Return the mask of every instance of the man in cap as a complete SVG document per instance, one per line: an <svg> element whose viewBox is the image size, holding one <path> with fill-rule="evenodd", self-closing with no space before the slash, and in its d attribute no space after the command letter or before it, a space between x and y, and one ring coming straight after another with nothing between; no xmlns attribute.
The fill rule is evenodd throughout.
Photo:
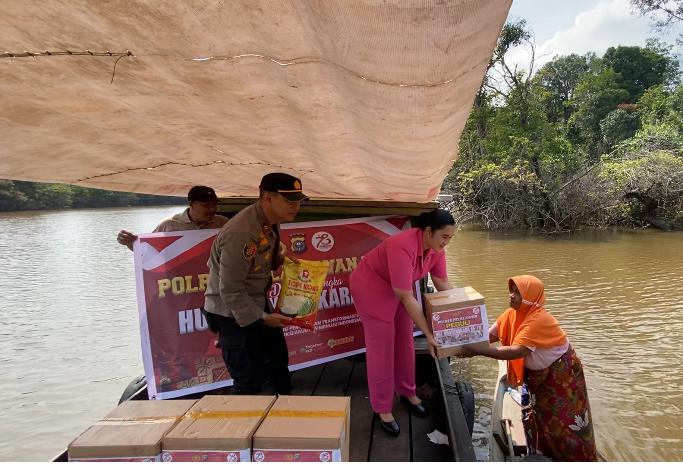
<svg viewBox="0 0 683 464"><path fill-rule="evenodd" d="M224 361L234 382L235 392L239 394L255 394L261 392L268 381L274 393L287 394L291 392L288 351L282 328L289 318L273 312L266 294L272 283L272 272L283 263L284 255L279 243L279 223L293 221L300 208L300 202L308 198L303 193L300 179L284 173L270 173L263 177L259 186L260 194L257 202L243 209L224 226L212 246L209 262L209 275L205 296L204 313L211 330L218 333Z"/></svg>
<svg viewBox="0 0 683 464"><path fill-rule="evenodd" d="M212 188L205 186L193 186L188 193L188 206L184 211L164 220L155 228L153 232L168 232L217 228L221 228L228 220L225 216L216 215L218 197ZM117 237L118 243L127 246L131 251L133 248L133 244L137 236L125 230L121 230Z"/></svg>

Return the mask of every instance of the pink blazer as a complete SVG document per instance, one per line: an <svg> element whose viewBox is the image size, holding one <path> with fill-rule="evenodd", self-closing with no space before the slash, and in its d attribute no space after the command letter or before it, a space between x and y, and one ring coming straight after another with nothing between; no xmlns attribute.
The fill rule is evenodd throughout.
<svg viewBox="0 0 683 464"><path fill-rule="evenodd" d="M423 258L422 231L418 228L412 228L385 239L382 243L366 254L350 277L351 291L357 312L362 315L372 317L389 322L394 319L396 311L402 306L399 299L393 294L393 288L408 290L413 289L415 282L429 274L438 278L446 278L447 272L444 251L437 253L430 249Z"/></svg>

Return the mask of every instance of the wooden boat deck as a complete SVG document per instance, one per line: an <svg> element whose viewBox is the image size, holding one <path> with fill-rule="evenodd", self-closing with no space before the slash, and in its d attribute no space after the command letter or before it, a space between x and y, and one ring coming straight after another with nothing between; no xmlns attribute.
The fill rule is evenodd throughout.
<svg viewBox="0 0 683 464"><path fill-rule="evenodd" d="M460 401L455 392L444 393L448 388L439 388L441 375L431 379L433 398L424 400L431 414L426 418L421 418L411 414L406 406L396 399L393 411L402 431L398 437L392 437L385 433L373 419L373 413L369 402L366 375L366 364L360 356L353 359L343 359L322 365L312 367L295 372L292 379L295 395L336 396L351 396L351 461L436 461L475 460L474 452L462 411L449 411L454 406L460 407ZM436 429L449 436L449 445L438 445L431 443L426 435ZM436 366L445 367L450 375L450 370L446 362L437 362ZM430 358L418 360L421 362L434 363ZM448 397L448 407L444 407L444 396ZM466 436L456 436L458 431Z"/></svg>
<svg viewBox="0 0 683 464"><path fill-rule="evenodd" d="M397 438L386 434L374 420L368 396L366 365L363 354L295 371L292 375L293 395L334 396L351 396L350 461L394 461L398 462L417 461L475 461L476 459L459 394L447 360L434 361L430 356L424 353L424 343L416 338L416 361L418 374L418 383L425 385L422 390L432 397L424 399L430 413L428 417L422 418L412 415L406 406L396 399L393 412L401 427L401 434ZM429 441L427 434L436 429L447 435L449 440L449 445L437 445ZM147 393L144 384L129 400L147 400ZM67 454L65 450L52 461L67 461ZM229 389L205 393L220 394L229 393Z"/></svg>

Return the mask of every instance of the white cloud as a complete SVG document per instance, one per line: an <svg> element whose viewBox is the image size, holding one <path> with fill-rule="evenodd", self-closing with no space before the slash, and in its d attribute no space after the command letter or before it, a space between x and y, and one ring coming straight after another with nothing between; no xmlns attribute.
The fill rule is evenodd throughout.
<svg viewBox="0 0 683 464"><path fill-rule="evenodd" d="M625 45L644 45L647 38L653 35L649 20L633 14L629 0L602 0L593 9L579 13L576 17L573 26L569 29L557 32L553 37L540 46L540 50L551 55L565 55L571 53L583 54L592 50L601 56L610 46Z"/></svg>
<svg viewBox="0 0 683 464"><path fill-rule="evenodd" d="M594 51L600 57L610 46L627 45L635 45L644 46L648 38L655 35L651 27L651 21L634 13L629 0L601 0L590 9L577 14L571 27L557 32L542 44L537 44L535 70L539 69L542 65L558 55L567 55L572 53L583 54ZM522 46L510 51L509 61L515 63L523 69L528 69L530 54Z"/></svg>

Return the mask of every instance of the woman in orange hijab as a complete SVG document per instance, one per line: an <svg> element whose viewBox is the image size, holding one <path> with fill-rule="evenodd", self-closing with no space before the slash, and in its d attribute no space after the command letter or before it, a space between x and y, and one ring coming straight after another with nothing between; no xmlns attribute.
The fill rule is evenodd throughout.
<svg viewBox="0 0 683 464"><path fill-rule="evenodd" d="M497 320L490 330L489 339L491 343L501 341L501 346L467 347L469 353L464 356L479 355L508 361L508 381L513 387L526 383L530 396L530 404L523 409L523 422L530 452L550 457L554 461L597 461L597 455L586 385L582 365L557 321L544 307L545 299L543 283L535 276L523 275L509 278L510 306Z"/></svg>

